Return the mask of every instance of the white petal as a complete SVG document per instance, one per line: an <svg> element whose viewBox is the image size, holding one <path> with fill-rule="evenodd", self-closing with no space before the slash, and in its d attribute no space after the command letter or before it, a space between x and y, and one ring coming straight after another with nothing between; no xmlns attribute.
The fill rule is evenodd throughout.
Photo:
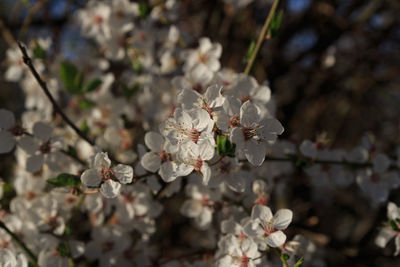
<svg viewBox="0 0 400 267"><path fill-rule="evenodd" d="M38 152L39 146L38 141L34 138L30 136L24 136L19 139L18 143L24 151L25 151L29 154L34 154L37 150Z"/></svg>
<svg viewBox="0 0 400 267"><path fill-rule="evenodd" d="M262 129L262 131L268 133L278 135L282 134L284 131L284 129L281 123L277 120L273 118L270 118L263 120L262 124L265 126Z"/></svg>
<svg viewBox="0 0 400 267"><path fill-rule="evenodd" d="M383 248L385 248L387 244L396 234L393 230L389 229L381 229L375 240L375 244L380 247Z"/></svg>
<svg viewBox="0 0 400 267"><path fill-rule="evenodd" d="M101 184L100 191L105 198L114 198L118 196L120 192L121 188L121 184L112 180L106 180L102 185Z"/></svg>
<svg viewBox="0 0 400 267"><path fill-rule="evenodd" d="M181 208L181 213L186 216L192 218L194 218L200 215L202 211L202 206L200 202L195 200L188 200L184 202Z"/></svg>
<svg viewBox="0 0 400 267"><path fill-rule="evenodd" d="M211 222L212 220L212 211L208 208L203 208L199 216L196 217L196 223L198 227L203 228L207 227Z"/></svg>
<svg viewBox="0 0 400 267"><path fill-rule="evenodd" d="M212 144L206 140L200 143L199 144L199 155L201 159L205 160L209 160L213 158L215 152L215 148L213 144Z"/></svg>
<svg viewBox="0 0 400 267"><path fill-rule="evenodd" d="M133 170L131 166L126 165L122 164L118 164L117 166L113 168L114 173L115 177L119 180L120 183L125 184L130 183L132 182L133 174Z"/></svg>
<svg viewBox="0 0 400 267"><path fill-rule="evenodd" d="M156 172L160 167L161 163L161 159L159 155L153 152L148 152L142 157L141 162L142 166L147 170L151 172Z"/></svg>
<svg viewBox="0 0 400 267"><path fill-rule="evenodd" d="M255 94L251 96L255 100L263 101L261 102L266 103L270 101L271 97L271 90L267 86L263 85L260 86L255 88Z"/></svg>
<svg viewBox="0 0 400 267"><path fill-rule="evenodd" d="M291 210L287 209L280 209L275 213L274 218L273 225L275 229L281 230L286 229L291 222L292 221L293 213Z"/></svg>
<svg viewBox="0 0 400 267"><path fill-rule="evenodd" d="M254 206L252 210L251 217L254 220L258 220L262 222L269 222L273 217L272 213L269 207L257 204L257 205Z"/></svg>
<svg viewBox="0 0 400 267"><path fill-rule="evenodd" d="M244 152L247 159L251 164L255 166L259 166L264 162L267 150L265 143L257 143L252 140L250 140L246 142L246 148Z"/></svg>
<svg viewBox="0 0 400 267"><path fill-rule="evenodd" d="M211 175L211 170L209 166L206 163L202 165L201 170L200 170L203 177L202 181L204 185L207 185L210 179Z"/></svg>
<svg viewBox="0 0 400 267"><path fill-rule="evenodd" d="M14 126L15 126L16 122L15 123L15 118L13 113L5 109L0 109L0 129L8 130L9 129Z"/></svg>
<svg viewBox="0 0 400 267"><path fill-rule="evenodd" d="M33 128L33 132L34 136L43 141L48 141L52 135L53 129L51 126L46 123L42 122L38 122L34 124Z"/></svg>
<svg viewBox="0 0 400 267"><path fill-rule="evenodd" d="M249 101L247 101L241 106L240 113L240 121L243 126L251 126L253 122L254 123L259 123L260 119L260 113L258 109L254 104Z"/></svg>
<svg viewBox="0 0 400 267"><path fill-rule="evenodd" d="M14 137L10 132L2 130L0 130L0 154L9 152L13 149L15 145L15 141Z"/></svg>
<svg viewBox="0 0 400 267"><path fill-rule="evenodd" d="M286 239L286 235L281 231L277 231L269 235L266 239L267 244L271 247L279 247L285 243Z"/></svg>
<svg viewBox="0 0 400 267"><path fill-rule="evenodd" d="M97 170L96 170L92 168L84 171L81 176L81 180L84 185L92 187L98 187L101 182L102 179Z"/></svg>
<svg viewBox="0 0 400 267"><path fill-rule="evenodd" d="M111 164L111 160L108 158L108 154L104 152L99 152L101 153L97 153L94 160L94 164L93 167L97 169L99 171L105 168L110 168Z"/></svg>
<svg viewBox="0 0 400 267"><path fill-rule="evenodd" d="M226 234L231 233L229 234L239 235L242 229L242 228L238 223L237 224L233 218L228 219L230 220L225 220L221 222L221 232Z"/></svg>
<svg viewBox="0 0 400 267"><path fill-rule="evenodd" d="M245 188L245 179L240 175L231 174L225 181L225 182L232 191L239 192L239 193L244 192Z"/></svg>
<svg viewBox="0 0 400 267"><path fill-rule="evenodd" d="M164 139L159 133L155 132L147 132L145 136L145 143L147 147L151 150L155 152L161 152L163 149Z"/></svg>
<svg viewBox="0 0 400 267"><path fill-rule="evenodd" d="M263 235L264 234L264 230L260 227L260 222L255 220L251 220L245 224L243 228L243 232L248 236L253 237L259 237Z"/></svg>
<svg viewBox="0 0 400 267"><path fill-rule="evenodd" d="M223 105L225 99L221 94L222 86L218 85L214 85L209 87L208 86L207 90L204 95L204 98L207 104L212 108L219 107Z"/></svg>
<svg viewBox="0 0 400 267"><path fill-rule="evenodd" d="M159 173L163 180L168 183L174 181L178 176L176 173L177 165L174 163L170 162L166 162L162 164L160 168Z"/></svg>
<svg viewBox="0 0 400 267"><path fill-rule="evenodd" d="M400 251L400 235L397 235L395 238L395 247L396 247L394 255L395 257L399 255Z"/></svg>
<svg viewBox="0 0 400 267"><path fill-rule="evenodd" d="M245 140L242 128L236 127L231 130L230 137L230 141L235 144L236 144L236 150L240 150L244 148L246 140L245 142Z"/></svg>
<svg viewBox="0 0 400 267"><path fill-rule="evenodd" d="M29 172L34 173L40 170L41 170L42 167L44 162L44 156L42 155L35 155L28 158L26 164L26 170Z"/></svg>
<svg viewBox="0 0 400 267"><path fill-rule="evenodd" d="M387 208L387 217L391 220L400 219L400 208L397 207L395 203L391 202L389 202Z"/></svg>
<svg viewBox="0 0 400 267"><path fill-rule="evenodd" d="M390 158L384 154L377 154L373 159L373 168L374 172L381 173L385 172L387 170L391 163Z"/></svg>
<svg viewBox="0 0 400 267"><path fill-rule="evenodd" d="M184 89L178 94L177 99L177 101L178 103L182 103L183 108L186 109L190 109L194 107L198 102L198 101L201 97L201 95L195 91L193 90Z"/></svg>

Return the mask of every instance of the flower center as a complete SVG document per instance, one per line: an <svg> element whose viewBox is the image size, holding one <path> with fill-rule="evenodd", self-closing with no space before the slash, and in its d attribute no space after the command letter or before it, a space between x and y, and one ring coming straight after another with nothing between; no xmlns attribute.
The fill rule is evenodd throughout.
<svg viewBox="0 0 400 267"><path fill-rule="evenodd" d="M43 154L47 154L51 152L51 146L50 141L45 141L47 142L42 143L39 148L39 151Z"/></svg>
<svg viewBox="0 0 400 267"><path fill-rule="evenodd" d="M24 130L21 126L17 125L14 126L7 130L13 134L15 136L20 136L24 134Z"/></svg>
<svg viewBox="0 0 400 267"><path fill-rule="evenodd" d="M266 206L268 203L268 196L264 193L260 195L259 195L257 199L256 198L256 203L262 205Z"/></svg>
<svg viewBox="0 0 400 267"><path fill-rule="evenodd" d="M194 166L195 171L200 171L203 164L203 160L199 158L195 161Z"/></svg>
<svg viewBox="0 0 400 267"><path fill-rule="evenodd" d="M229 162L223 162L223 160L220 164L219 171L220 173L228 175L230 173L231 167L231 163Z"/></svg>
<svg viewBox="0 0 400 267"><path fill-rule="evenodd" d="M193 128L190 132L189 137L190 135L191 140L195 143L197 143L199 139L200 134L198 130L194 129Z"/></svg>
<svg viewBox="0 0 400 267"><path fill-rule="evenodd" d="M250 259L246 254L243 254L240 260L240 262L243 267L247 267L249 263Z"/></svg>
<svg viewBox="0 0 400 267"><path fill-rule="evenodd" d="M230 127L232 128L239 127L240 125L240 119L239 115L233 115L230 119Z"/></svg>
<svg viewBox="0 0 400 267"><path fill-rule="evenodd" d="M206 54L200 53L199 53L198 57L198 61L202 63L207 63L208 59L208 56Z"/></svg>
<svg viewBox="0 0 400 267"><path fill-rule="evenodd" d="M197 91L195 92L201 93L202 92L202 88L201 84L197 83L192 86L192 90Z"/></svg>
<svg viewBox="0 0 400 267"><path fill-rule="evenodd" d="M103 254L104 253L107 252L112 251L114 247L114 243L110 241L105 241L107 242L103 242L101 245Z"/></svg>
<svg viewBox="0 0 400 267"><path fill-rule="evenodd" d="M102 24L104 20L103 19L100 15L95 15L93 18L93 22L98 25L101 25Z"/></svg>
<svg viewBox="0 0 400 267"><path fill-rule="evenodd" d="M256 131L257 130L251 127L246 127L248 126L244 127L243 128L243 134L246 141L250 140L251 139L257 135Z"/></svg>
<svg viewBox="0 0 400 267"><path fill-rule="evenodd" d="M159 155L161 159L161 160L164 164L164 162L172 161L172 155L168 153L164 150L160 152Z"/></svg>
<svg viewBox="0 0 400 267"><path fill-rule="evenodd" d="M114 178L115 177L114 173L111 168L105 168L102 170L102 174L103 180L109 180Z"/></svg>
<svg viewBox="0 0 400 267"><path fill-rule="evenodd" d="M242 96L240 100L241 100L242 103L247 102L245 101L251 100L251 97L248 95L244 96Z"/></svg>

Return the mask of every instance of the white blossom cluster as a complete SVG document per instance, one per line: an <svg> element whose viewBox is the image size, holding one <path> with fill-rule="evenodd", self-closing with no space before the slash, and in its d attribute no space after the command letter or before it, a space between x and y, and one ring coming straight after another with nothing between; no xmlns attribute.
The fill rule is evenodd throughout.
<svg viewBox="0 0 400 267"><path fill-rule="evenodd" d="M9 203L0 206L0 241L0 266L25 266L35 261L39 267L72 266L71 262L104 266L225 266L280 266L279 258L284 258L292 267L302 257L311 267L320 248L303 236L290 231L290 223L297 220L292 211L274 202L271 195L279 197L285 194L285 183L290 181L299 165L308 176L315 200L327 200L335 188L356 185L378 207L388 201L390 191L399 187L400 149L396 159L374 149L374 142L365 137L360 145L352 150L330 149L325 140L304 141L297 147L293 142L277 139L285 130L276 117L276 105L267 81L260 84L254 77L225 68L221 64L222 46L204 37L195 42L183 31L178 19L179 0L153 1L147 15L139 3L126 0L91 1L76 13L74 22L80 26L83 37L94 41L95 49L68 60L60 55L54 55L52 61L45 55L52 52L50 39L36 39L29 43L27 50L35 68L45 81L52 96L61 103L66 102L63 111L95 145L88 143L62 120L23 61L18 46L7 49L7 71L3 74L6 80L19 83L25 94L24 110L18 119L8 110L0 108L0 153L14 153L13 178L0 180L0 199L6 199L6 189L12 192ZM152 240L170 234L162 231L165 212L170 204L177 212L173 215L182 220L182 215L194 223L190 233L201 233L187 241L209 257L190 259L170 256L170 247ZM375 243L383 248L395 236L396 256L399 252L399 210L393 202L388 205L389 225L379 233ZM5 229L9 229L27 248L23 248ZM252 1L237 1L238 8L246 5Z"/></svg>

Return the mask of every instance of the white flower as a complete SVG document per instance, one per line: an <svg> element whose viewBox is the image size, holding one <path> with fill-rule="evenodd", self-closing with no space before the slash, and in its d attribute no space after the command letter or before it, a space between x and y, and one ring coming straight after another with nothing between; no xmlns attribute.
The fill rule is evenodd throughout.
<svg viewBox="0 0 400 267"><path fill-rule="evenodd" d="M112 198L116 197L119 193L121 188L121 184L127 184L132 182L133 175L133 171L132 167L123 164L119 164L116 166L111 168L111 162L108 157L107 153L102 152L96 154L92 168L89 169L83 172L81 176L81 180L84 185L90 187L100 187L100 191L104 197L108 198Z"/></svg>
<svg viewBox="0 0 400 267"><path fill-rule="evenodd" d="M111 38L111 28L109 22L111 14L111 7L103 2L90 1L87 9L80 10L78 14L78 18L82 24L82 30L84 34L89 37L94 37L97 41L101 42Z"/></svg>
<svg viewBox="0 0 400 267"><path fill-rule="evenodd" d="M286 237L282 230L286 229L292 220L293 214L291 210L285 209L279 209L273 217L270 207L259 205L255 205L252 210L251 217L253 219L244 226L244 230L245 234L251 237L256 238L259 240L264 240L267 245L271 247L280 247L285 243Z"/></svg>
<svg viewBox="0 0 400 267"><path fill-rule="evenodd" d="M0 266L9 267L26 267L28 266L28 262L26 258L23 254L19 253L17 255L9 249L5 248L1 248L0 251Z"/></svg>
<svg viewBox="0 0 400 267"><path fill-rule="evenodd" d="M60 138L53 137L53 128L49 124L42 122L36 122L33 127L33 136L26 136L22 137L19 141L19 145L26 151L29 156L26 163L26 170L32 173L40 171L42 167L45 162L52 170L58 170L57 166L60 162L63 155L59 151L62 147L63 143Z"/></svg>
<svg viewBox="0 0 400 267"><path fill-rule="evenodd" d="M188 51L186 56L184 55L186 60L183 68L185 71L189 70L197 64L204 65L209 69L214 72L218 71L220 68L220 64L219 59L222 53L222 46L218 43L211 43L209 38L204 37L199 39L199 47L196 49Z"/></svg>
<svg viewBox="0 0 400 267"><path fill-rule="evenodd" d="M267 149L266 145L268 141L275 141L278 135L282 134L284 130L282 126L278 120L271 118L265 119L263 120L257 107L247 100L241 107L240 112L240 126L232 129L230 135L230 141L236 144L236 150L242 150L250 163L256 166L260 166L264 161L266 155Z"/></svg>
<svg viewBox="0 0 400 267"><path fill-rule="evenodd" d="M228 235L223 242L219 242L219 245L224 244L222 249L223 249L226 255L217 261L216 266L219 267L253 267L257 264L261 262L261 259L259 259L260 253L257 248L257 244L251 239L245 239L240 242L238 239L231 235Z"/></svg>
<svg viewBox="0 0 400 267"><path fill-rule="evenodd" d="M222 86L214 85L207 88L206 92L202 95L197 92L193 90L183 89L179 94L177 99L178 103L182 103L182 108L189 110L195 108L199 109L203 109L212 115L214 109L222 106L224 102L224 98L221 94Z"/></svg>
<svg viewBox="0 0 400 267"><path fill-rule="evenodd" d="M176 108L174 112L174 118L169 118L166 122L161 125L160 130L163 135L169 140L172 145L180 144L191 141L195 143L200 142L204 140L208 140L211 144L215 144L214 138L211 132L213 128L214 123L210 116L206 111L202 109L198 109L190 111L186 111L180 108Z"/></svg>
<svg viewBox="0 0 400 267"><path fill-rule="evenodd" d="M190 174L194 170L198 172L202 175L204 184L207 185L211 176L211 169L206 161L212 159L214 155L215 151L214 145L206 140L200 142L196 144L192 142L188 142L181 145L177 156L178 160L177 176L186 176Z"/></svg>
<svg viewBox="0 0 400 267"><path fill-rule="evenodd" d="M212 220L213 208L215 201L219 200L220 196L217 192L213 192L206 187L202 185L189 184L186 188L186 193L191 199L184 202L181 208L181 213L188 217L195 219L196 224L199 228L203 229L210 225Z"/></svg>
<svg viewBox="0 0 400 267"><path fill-rule="evenodd" d="M177 164L173 160L172 154L176 152L178 146L173 146L167 141L159 134L155 132L148 132L145 136L145 141L146 145L152 151L145 153L141 159L141 163L143 167L147 170L151 172L155 172L159 169L159 174L165 182L170 182L176 179L178 177L176 176Z"/></svg>
<svg viewBox="0 0 400 267"><path fill-rule="evenodd" d="M394 253L394 257L400 254L400 209L395 203L391 202L389 202L387 208L387 216L389 220L389 226L385 227L386 228L381 229L378 235L375 240L375 244L380 247L382 248L386 247L387 243L392 239L395 237L395 241L396 249Z"/></svg>

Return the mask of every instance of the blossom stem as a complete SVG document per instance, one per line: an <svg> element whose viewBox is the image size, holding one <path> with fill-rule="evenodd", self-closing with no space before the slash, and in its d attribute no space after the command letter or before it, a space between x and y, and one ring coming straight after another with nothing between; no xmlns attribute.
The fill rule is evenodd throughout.
<svg viewBox="0 0 400 267"><path fill-rule="evenodd" d="M94 146L95 142L91 139L74 124L63 111L51 94L46 84L41 78L39 74L35 68L30 57L29 57L25 46L22 42L18 42L18 45L23 55L23 59L24 63L28 66L31 72L42 89L52 104L55 110L70 127L83 139L92 146Z"/></svg>
<svg viewBox="0 0 400 267"><path fill-rule="evenodd" d="M34 264L34 266L38 266L37 259L37 258L31 250L26 246L22 240L7 227L4 223L5 222L0 221L0 228L4 229L12 238L23 251L30 257Z"/></svg>
<svg viewBox="0 0 400 267"><path fill-rule="evenodd" d="M245 74L249 74L259 50L265 38L268 29L278 5L279 1L280 0L274 0L274 1L270 10L268 16L265 21L264 25L259 35L258 40L256 44L256 46L248 62L244 72Z"/></svg>
<svg viewBox="0 0 400 267"><path fill-rule="evenodd" d="M209 167L210 166L213 166L219 163L219 162L225 157L221 155L216 162L212 163L208 162Z"/></svg>

